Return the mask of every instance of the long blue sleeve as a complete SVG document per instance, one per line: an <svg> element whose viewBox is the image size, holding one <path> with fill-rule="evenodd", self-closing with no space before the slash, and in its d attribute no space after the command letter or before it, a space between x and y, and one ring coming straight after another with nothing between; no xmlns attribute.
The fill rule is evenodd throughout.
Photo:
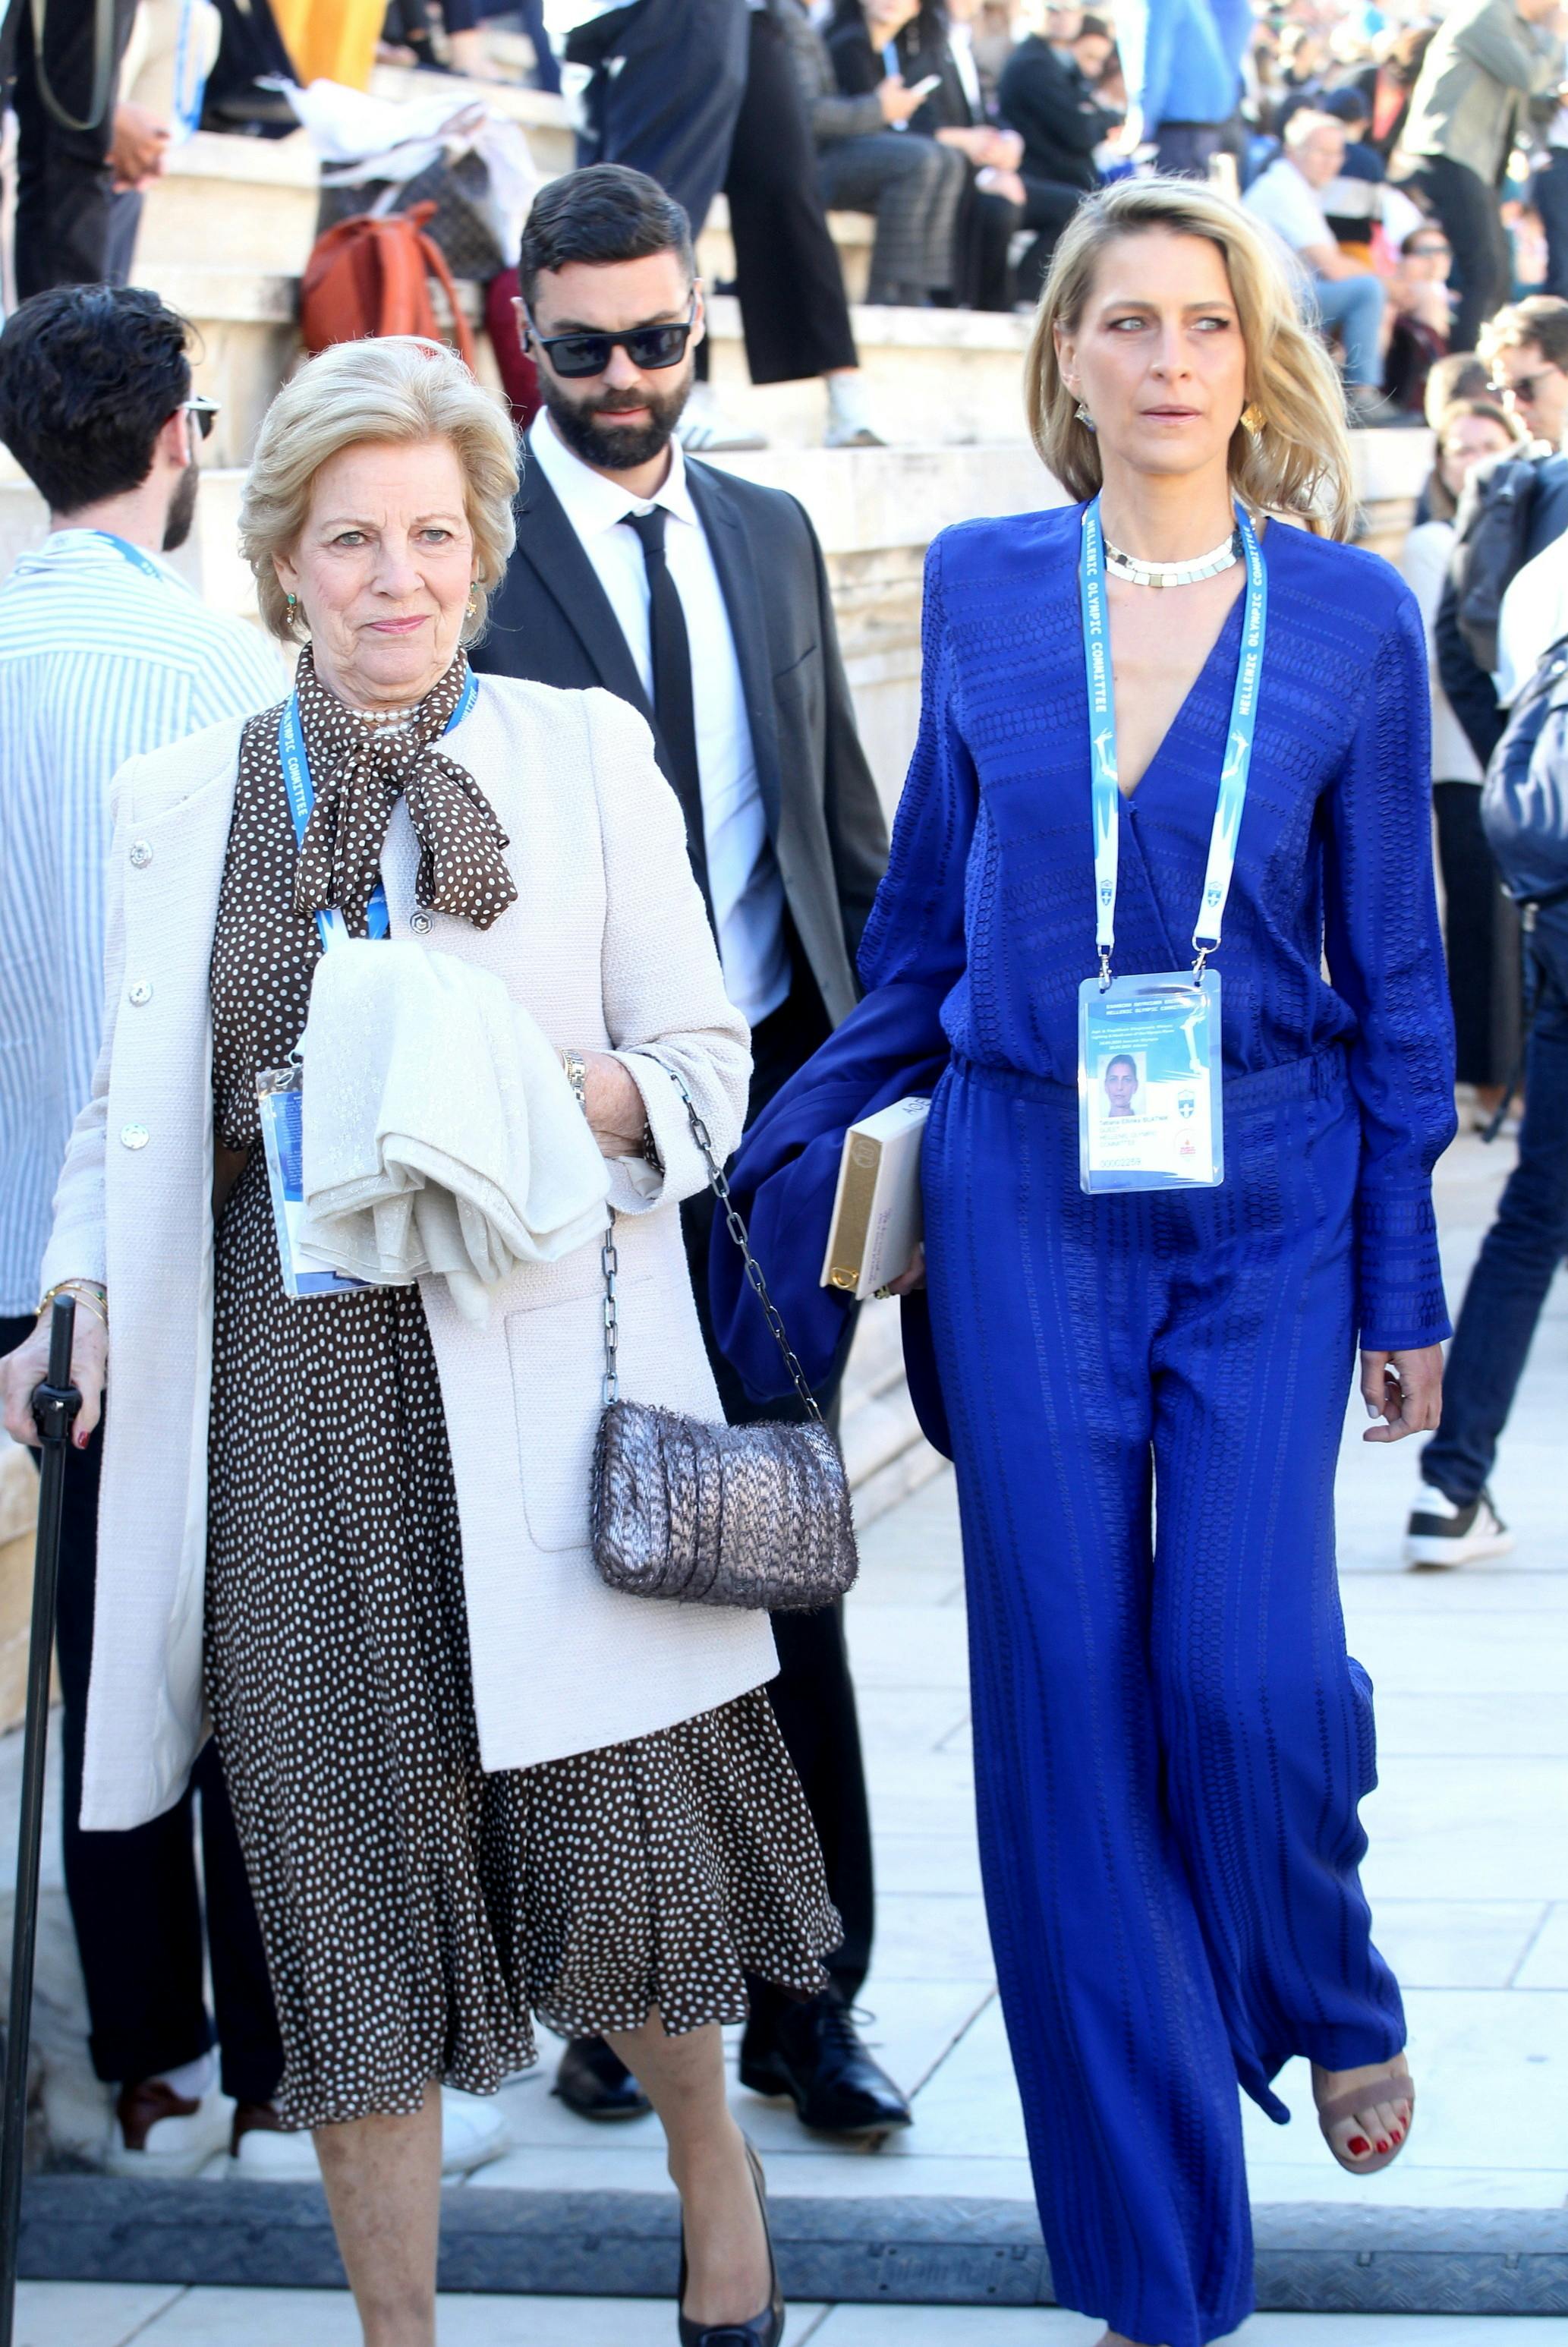
<svg viewBox="0 0 1568 2347"><path fill-rule="evenodd" d="M941 595L941 539L927 555L922 723L894 829L889 866L869 916L859 961L868 994L807 1065L782 1089L748 1133L731 1174L731 1187L809 1381L823 1384L836 1359L848 1325L845 1300L819 1281L846 1126L907 1096L933 1092L950 1051L940 1012L965 969L964 875L978 801L977 781L950 706L957 683ZM710 1298L716 1340L755 1399L774 1399L789 1389L779 1355L721 1224L710 1250ZM904 1316L912 1388L926 1431L943 1448L948 1440L934 1383L924 1297L907 1299Z"/></svg>
<svg viewBox="0 0 1568 2347"><path fill-rule="evenodd" d="M1348 1045L1349 1077L1362 1113L1363 1155L1358 1198L1359 1343L1370 1349L1409 1348L1439 1341L1451 1333L1444 1302L1431 1190L1432 1168L1454 1134L1452 1023L1430 865L1430 703L1424 639L1414 599L1403 590L1378 651L1365 702L1333 785L1326 794L1325 954L1335 991L1355 1014L1358 1026Z"/></svg>
<svg viewBox="0 0 1568 2347"><path fill-rule="evenodd" d="M922 702L918 735L893 827L888 866L864 934L858 966L868 989L899 978L931 989L938 1007L963 979L966 969L965 893L968 861L979 812L979 785L972 759L958 727L959 679L944 592L944 537L938 537L927 553L922 618Z"/></svg>

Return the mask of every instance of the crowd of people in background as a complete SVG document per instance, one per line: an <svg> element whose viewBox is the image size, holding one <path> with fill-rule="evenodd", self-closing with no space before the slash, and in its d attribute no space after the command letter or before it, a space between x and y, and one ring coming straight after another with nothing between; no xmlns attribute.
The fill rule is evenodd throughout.
<svg viewBox="0 0 1568 2347"><path fill-rule="evenodd" d="M825 213L859 210L874 221L867 301L1009 312L1033 304L1059 236L1088 192L1141 170L1216 178L1254 209L1292 256L1310 308L1339 359L1354 422L1419 421L1431 362L1477 346L1481 325L1510 298L1568 292L1568 110L1559 102L1564 59L1553 0L1464 0L1430 13L1421 0L1345 10L1320 0L1255 8L1249 0L1122 0L1098 12L1043 0L641 0L630 10L594 0L544 0L502 14L469 0L114 0L112 40L88 0L48 0L41 61L28 8L0 5L0 79L17 118L15 286L19 298L55 283L129 280L139 196L190 128L268 138L296 127L281 83L325 77L365 87L379 58L477 81L521 70L546 92L566 86L579 125L579 160L620 160L661 179L700 229L721 189L730 200L749 358L758 382L818 373L828 384L830 444L858 445L868 433ZM695 418L712 445L730 445L700 387Z"/></svg>

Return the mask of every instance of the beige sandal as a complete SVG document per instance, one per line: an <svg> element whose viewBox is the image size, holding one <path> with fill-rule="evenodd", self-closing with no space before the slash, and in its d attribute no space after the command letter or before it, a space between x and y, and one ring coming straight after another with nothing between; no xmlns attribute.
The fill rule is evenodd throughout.
<svg viewBox="0 0 1568 2347"><path fill-rule="evenodd" d="M1413 2121L1415 2096L1414 2080L1406 2073L1389 2069L1379 2076L1374 2076L1317 2106L1317 2116L1321 2130L1337 2163L1348 2172L1360 2176L1379 2172L1394 2160L1408 2142ZM1359 2157L1348 2156L1336 2144L1330 2131L1334 2126L1352 2118L1372 2102L1405 2102L1409 2111L1400 2140L1387 2150Z"/></svg>

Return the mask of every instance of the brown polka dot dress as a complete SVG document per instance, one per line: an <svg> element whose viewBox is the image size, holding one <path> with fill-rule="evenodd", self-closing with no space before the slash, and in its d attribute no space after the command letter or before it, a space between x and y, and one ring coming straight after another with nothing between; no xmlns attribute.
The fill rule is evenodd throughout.
<svg viewBox="0 0 1568 2347"><path fill-rule="evenodd" d="M284 1062L303 1027L318 940L313 918L294 904L298 854L279 766L275 711L246 727L211 961L216 1135L222 1149L251 1153L217 1222L206 1648L208 1694L261 1925L286 2054L279 2109L294 2127L416 2110L432 2077L481 2094L537 2058L531 2014L569 2034L636 2027L656 2004L671 2033L745 2016L745 1972L808 1995L826 1985L820 1958L840 1937L811 1819L764 1689L662 1732L524 1771L483 1771L472 1700L458 1515L436 1361L417 1287L291 1301L282 1289L257 1114L255 1072Z"/></svg>

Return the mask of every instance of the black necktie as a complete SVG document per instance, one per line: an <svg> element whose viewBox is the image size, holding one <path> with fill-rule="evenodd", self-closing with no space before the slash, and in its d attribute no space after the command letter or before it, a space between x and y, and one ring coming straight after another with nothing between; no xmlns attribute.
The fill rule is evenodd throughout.
<svg viewBox="0 0 1568 2347"><path fill-rule="evenodd" d="M711 913L690 646L682 600L667 564L665 549L666 509L656 506L646 513L630 512L624 518L641 542L650 589L650 632L654 707L671 782L682 809L692 868Z"/></svg>

